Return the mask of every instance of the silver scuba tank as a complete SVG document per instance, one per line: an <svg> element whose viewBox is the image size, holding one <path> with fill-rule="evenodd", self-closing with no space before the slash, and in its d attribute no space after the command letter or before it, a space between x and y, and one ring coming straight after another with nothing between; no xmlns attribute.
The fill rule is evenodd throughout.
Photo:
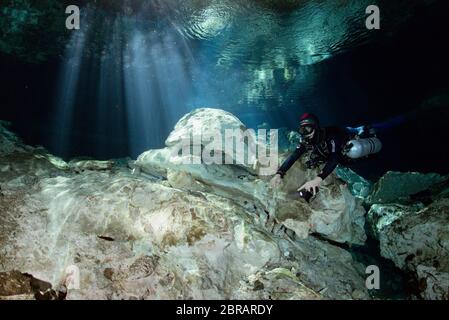
<svg viewBox="0 0 449 320"><path fill-rule="evenodd" d="M345 151L346 156L352 159L358 159L373 154L380 152L382 148L382 143L376 136L371 138L359 139L354 139L348 142L346 148L346 153Z"/></svg>

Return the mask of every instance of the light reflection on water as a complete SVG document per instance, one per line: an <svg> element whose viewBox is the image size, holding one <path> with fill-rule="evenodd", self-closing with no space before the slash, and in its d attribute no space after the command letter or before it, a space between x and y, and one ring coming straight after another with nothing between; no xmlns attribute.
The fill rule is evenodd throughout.
<svg viewBox="0 0 449 320"><path fill-rule="evenodd" d="M273 125L294 126L290 122L304 103L315 111L330 104L323 92L316 94L315 85L319 79L326 77L325 62L337 54L390 35L412 15L415 1L350 0L346 1L322 1L208 0L164 1L155 0L140 3L124 1L122 6L107 9L92 5L87 8L92 12L90 20L82 24L81 32L85 39L82 50L69 50L63 63L64 70L68 69L70 57L75 57L83 65L83 69L72 68L77 79L72 79L64 74L61 83L79 100L57 106L67 120L77 104L91 104L91 109L97 116L92 120L99 136L108 136L119 129L129 135L131 154L159 146L179 118L194 108L205 107L221 108L232 112L243 119L252 119L244 122L254 127L263 122ZM368 31L365 26L366 6L378 3L382 9L382 32ZM289 117L275 109L293 109ZM59 124L67 129L71 125L68 120ZM75 82L94 84L78 86ZM59 141L59 145L67 145L67 141Z"/></svg>

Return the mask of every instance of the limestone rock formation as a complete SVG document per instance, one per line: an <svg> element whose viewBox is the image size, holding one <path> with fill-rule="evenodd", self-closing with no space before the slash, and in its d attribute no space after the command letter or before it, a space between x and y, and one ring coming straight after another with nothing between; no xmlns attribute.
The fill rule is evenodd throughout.
<svg viewBox="0 0 449 320"><path fill-rule="evenodd" d="M35 278L31 275L14 270L10 272L0 272L0 300L31 300L35 299L40 300L64 300L66 296L67 291L65 287L61 287L59 291L57 292L53 289L51 284L49 283Z"/></svg>
<svg viewBox="0 0 449 320"><path fill-rule="evenodd" d="M296 199L294 210L286 210L282 219L290 221L293 230L303 223L307 228L302 237L296 236L279 221L270 222L266 214L269 203L265 196L277 199L287 194L284 189L275 198L266 181L240 166L178 166L162 161L166 150L148 151L127 168L126 161L77 163L69 163L48 154L43 149L26 146L1 126L0 144L5 147L0 154L0 273L14 270L29 274L56 287L67 285L67 299L237 299L370 299L365 286L363 266L354 261L350 253L327 242L309 236L309 222L313 221L322 231L343 241L360 240L361 234L355 233L350 214L358 216L356 201L341 184L327 186L323 193L328 193L332 200L325 209L329 217L319 210L325 200L318 198L316 207L309 208ZM306 176L299 164L295 169L304 180ZM292 214L299 208L301 219ZM274 203L271 208L276 208L281 202ZM329 184L337 183L330 179Z"/></svg>
<svg viewBox="0 0 449 320"><path fill-rule="evenodd" d="M408 273L415 283L414 291L420 298L431 299L448 299L448 280L449 216L449 181L447 176L431 173L424 174L415 172L388 172L374 184L360 177L349 169L345 168L339 168L335 171L339 177L347 182L352 194L363 201L364 205L369 207L366 222L368 232L379 241L380 253L383 257L391 260L399 268Z"/></svg>
<svg viewBox="0 0 449 320"><path fill-rule="evenodd" d="M374 204L368 213L367 220L372 233L380 241L381 255L391 260L400 268L412 274L416 280L418 293L424 299L448 299L449 295L448 283L449 275L449 199L444 191L434 197L433 201L427 206L420 201L406 205L397 203L381 204ZM402 189L396 184L398 198L393 200L400 202L405 199L399 196L406 194L407 190ZM404 174L397 182L410 180L410 174ZM420 184L419 188L428 187L428 184ZM413 189L412 185L408 184L408 190ZM424 176L427 180L433 176ZM401 175L397 172L396 177Z"/></svg>
<svg viewBox="0 0 449 320"><path fill-rule="evenodd" d="M407 173L395 172L388 172L375 184L373 192L370 195L367 200L370 203L389 203L393 202L406 203L411 202L409 197L422 191L427 189L433 185L440 183L448 179L449 178L433 173L425 174L414 172Z"/></svg>
<svg viewBox="0 0 449 320"><path fill-rule="evenodd" d="M365 287L364 266L354 261L351 253L331 243L363 244L365 240L365 205L370 207L367 217L367 230L379 240L381 254L414 277L421 297L428 299L447 299L449 278L447 251L449 247L449 207L447 177L432 174L404 173L389 173L374 185L348 169L340 168L326 180L316 198L309 205L297 197L296 188L316 174L298 161L286 176L280 189L273 190L268 183L269 177L259 176L256 168L241 165L195 164L185 162L185 156L172 151L184 135L194 135L204 124L209 131L230 128L244 128L239 120L230 114L217 109L199 109L184 117L171 134L164 149L146 151L136 161L122 160L100 161L79 159L68 162L51 155L44 148L27 146L6 128L6 123L0 123L0 278L1 298L25 299L32 298L57 299L62 296L52 288L68 288L67 299L238 299L366 299L370 297ZM51 286L43 291L28 288L28 275ZM68 285L67 279L73 279L75 273L79 281ZM282 154L279 161L288 155Z"/></svg>
<svg viewBox="0 0 449 320"><path fill-rule="evenodd" d="M341 166L338 166L335 171L337 177L346 182L351 193L356 197L360 199L364 200L372 193L373 189L373 183L365 179L357 174L349 168Z"/></svg>
<svg viewBox="0 0 449 320"><path fill-rule="evenodd" d="M8 298L18 300L29 300L33 299L31 284L30 282L30 278L17 271L12 271L10 272L0 272L0 300Z"/></svg>
<svg viewBox="0 0 449 320"><path fill-rule="evenodd" d="M203 164L200 158L197 164L189 164L189 155L178 155L178 143L187 137L206 131L215 131L222 132L226 129L233 128L246 129L238 119L223 110L215 109L198 109L187 115L180 120L167 140L165 149L147 151L138 158L134 165L138 169L150 175L166 178L172 187L200 191L210 191L243 204L253 203L254 211L260 215L264 212L270 217L281 223L285 221L298 236L306 237L310 233L316 232L334 241L361 244L365 243L364 220L365 211L361 205L361 201L353 197L349 192L347 187L333 177L328 179L311 207L298 197L296 190L316 173L305 169L302 163L298 162L291 169L285 179L284 186L279 190L272 190L267 182L267 178L259 178L252 169L244 166L230 165ZM200 137L192 140L190 151L197 146L192 141L202 141Z"/></svg>

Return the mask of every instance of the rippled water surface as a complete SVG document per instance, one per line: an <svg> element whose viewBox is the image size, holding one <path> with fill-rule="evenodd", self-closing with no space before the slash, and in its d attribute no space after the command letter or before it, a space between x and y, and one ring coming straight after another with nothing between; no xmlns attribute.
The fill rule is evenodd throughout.
<svg viewBox="0 0 449 320"><path fill-rule="evenodd" d="M128 155L136 156L147 149L161 147L176 122L193 109L206 106L224 109L238 116L247 126L295 129L301 112L310 111L317 113L325 124L342 125L357 125L381 121L420 107L425 101L445 91L447 52L442 44L446 42L447 0L150 0L63 0L59 1L5 0L0 3L0 54L9 58L1 64L3 92L5 97L1 118L12 120L22 126L16 130L34 143L42 144L58 155L71 156L85 154L107 158ZM65 30L65 4L78 4L81 9L81 29L76 31ZM368 30L365 25L367 5L377 5L381 11L381 30Z"/></svg>

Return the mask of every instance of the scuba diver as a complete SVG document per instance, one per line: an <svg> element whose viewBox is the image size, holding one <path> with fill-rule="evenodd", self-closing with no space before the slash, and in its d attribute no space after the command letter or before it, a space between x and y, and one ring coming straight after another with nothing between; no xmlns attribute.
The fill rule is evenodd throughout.
<svg viewBox="0 0 449 320"><path fill-rule="evenodd" d="M298 189L299 195L308 202L318 191L318 189L324 179L330 175L339 164L346 164L353 160L365 157L379 152L382 147L382 143L376 136L376 129L372 126L363 126L356 128L327 127L321 128L318 117L310 113L305 113L300 119L299 127L298 131L300 135L300 142L296 149L283 163L271 181L271 185L275 188L279 187L287 171L292 167L294 163L307 153L309 157L306 165L308 169L316 168L323 164L324 166L316 177L312 180L306 183Z"/></svg>

